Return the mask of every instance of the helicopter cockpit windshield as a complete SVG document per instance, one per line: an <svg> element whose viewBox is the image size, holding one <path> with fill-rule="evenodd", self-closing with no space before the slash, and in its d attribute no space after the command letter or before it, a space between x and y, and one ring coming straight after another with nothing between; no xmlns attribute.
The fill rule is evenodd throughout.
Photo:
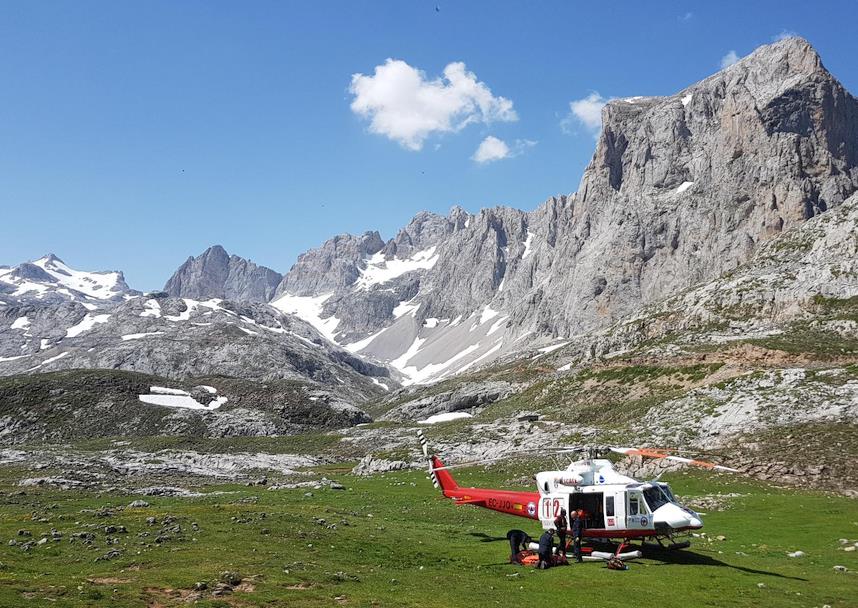
<svg viewBox="0 0 858 608"><path fill-rule="evenodd" d="M643 492L647 504L653 512L660 507L668 503L675 502L672 492L668 486L659 484L654 484Z"/></svg>

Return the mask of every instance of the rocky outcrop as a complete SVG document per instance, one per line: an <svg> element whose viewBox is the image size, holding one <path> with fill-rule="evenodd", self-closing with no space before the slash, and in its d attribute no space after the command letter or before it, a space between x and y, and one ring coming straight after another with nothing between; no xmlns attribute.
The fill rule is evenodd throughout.
<svg viewBox="0 0 858 608"><path fill-rule="evenodd" d="M368 454L352 469L352 473L359 476L369 476L377 474L414 468L413 465L401 460L389 460L376 458L372 455Z"/></svg>
<svg viewBox="0 0 858 608"><path fill-rule="evenodd" d="M443 392L425 397L407 401L385 413L380 419L401 421L412 420L421 420L436 414L470 410L488 405L502 399L522 389L522 386L502 381L493 381L480 383L465 383L450 391Z"/></svg>
<svg viewBox="0 0 858 608"><path fill-rule="evenodd" d="M164 291L172 296L206 300L212 298L226 299L245 302L268 302L273 296L282 278L280 274L266 267L257 265L236 255L230 255L219 245L214 245L197 257L190 257L173 275L164 286Z"/></svg>
<svg viewBox="0 0 858 608"><path fill-rule="evenodd" d="M337 236L327 241L320 247L300 255L297 262L284 277L277 289L275 297L285 293L300 296L307 296L335 292L351 285L358 279L366 258L378 252L385 246L378 232L372 231L359 236L345 234Z"/></svg>

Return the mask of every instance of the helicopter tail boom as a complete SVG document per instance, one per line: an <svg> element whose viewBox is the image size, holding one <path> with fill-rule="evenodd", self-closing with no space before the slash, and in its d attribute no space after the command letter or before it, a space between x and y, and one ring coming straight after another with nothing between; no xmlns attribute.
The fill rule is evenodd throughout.
<svg viewBox="0 0 858 608"><path fill-rule="evenodd" d="M455 491L459 489L459 486L449 471L444 465L442 461L435 455L430 458L431 467L430 471L433 479L433 483L445 494L449 491Z"/></svg>

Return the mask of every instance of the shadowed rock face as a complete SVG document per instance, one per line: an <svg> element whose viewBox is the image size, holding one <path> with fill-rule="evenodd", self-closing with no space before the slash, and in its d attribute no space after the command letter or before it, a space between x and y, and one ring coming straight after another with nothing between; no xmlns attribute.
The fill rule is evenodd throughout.
<svg viewBox="0 0 858 608"><path fill-rule="evenodd" d="M280 274L266 267L257 265L236 255L230 255L219 245L215 245L196 258L190 257L173 275L164 286L164 291L172 296L199 299L217 298L251 302L269 302L282 278Z"/></svg>

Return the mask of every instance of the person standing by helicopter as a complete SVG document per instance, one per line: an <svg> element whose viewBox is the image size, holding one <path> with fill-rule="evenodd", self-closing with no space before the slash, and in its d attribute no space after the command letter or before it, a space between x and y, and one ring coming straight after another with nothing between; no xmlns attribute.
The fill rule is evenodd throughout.
<svg viewBox="0 0 858 608"><path fill-rule="evenodd" d="M573 548L575 561L579 563L583 562L581 555L581 536L583 525L582 517L578 511L573 510L570 515L571 517L571 533L573 541Z"/></svg>
<svg viewBox="0 0 858 608"><path fill-rule="evenodd" d="M568 520L565 508L561 507L559 514L554 520L553 525L557 531L559 542L558 546L556 550L556 554L566 556L567 550L566 538L568 527Z"/></svg>
<svg viewBox="0 0 858 608"><path fill-rule="evenodd" d="M539 560L537 566L538 569L545 569L549 568L553 565L552 560L553 547L555 530L553 528L544 532L540 538L539 542L538 555Z"/></svg>

